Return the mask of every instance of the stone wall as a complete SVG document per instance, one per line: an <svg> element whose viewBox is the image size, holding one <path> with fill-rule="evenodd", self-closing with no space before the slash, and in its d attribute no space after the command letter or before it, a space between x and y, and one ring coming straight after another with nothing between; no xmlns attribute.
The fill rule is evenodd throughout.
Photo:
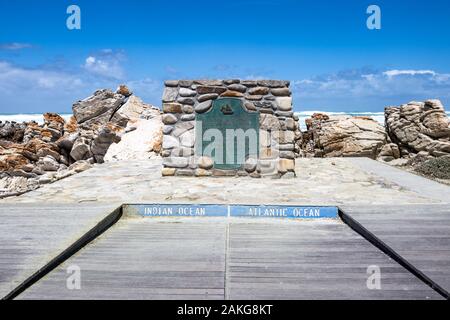
<svg viewBox="0 0 450 320"><path fill-rule="evenodd" d="M228 80L174 80L166 81L163 97L163 142L161 154L163 158L163 176L233 176L237 175L242 176L248 175L252 177L271 176L295 176L295 159L299 152L299 148L296 142L301 136L298 124L298 118L294 115L289 81L269 80L245 80L232 79ZM214 100L225 97L239 98L247 112L258 112L260 129L259 136L260 146L258 159L250 159L238 170L220 170L214 168L213 159L196 155L195 144L195 137L196 115L208 112L212 107Z"/></svg>

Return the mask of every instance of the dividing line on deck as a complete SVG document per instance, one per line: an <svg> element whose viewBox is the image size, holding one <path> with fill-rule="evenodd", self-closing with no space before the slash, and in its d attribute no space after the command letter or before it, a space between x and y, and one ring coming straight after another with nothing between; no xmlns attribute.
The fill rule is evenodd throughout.
<svg viewBox="0 0 450 320"><path fill-rule="evenodd" d="M0 299L2 300L10 300L15 298L41 279L56 268L62 263L71 257L77 252L102 234L118 221L122 216L122 208L121 206L115 209L88 231L85 233L73 243L53 258L46 264L35 271L32 275L27 278L5 296Z"/></svg>
<svg viewBox="0 0 450 320"><path fill-rule="evenodd" d="M384 242L360 223L342 210L339 210L339 215L342 221L347 224L350 228L359 234L402 266L431 288L448 300L450 299L449 291L447 291L437 283L430 278L423 272L419 269L414 266L411 262L407 260L392 248Z"/></svg>
<svg viewBox="0 0 450 320"><path fill-rule="evenodd" d="M243 292L239 286L229 287L231 274L236 273L233 279L244 277L235 270L246 266L245 257L238 254L237 259L244 264L233 262L238 252L248 250L244 247L236 247L244 238L239 234L240 241L231 241L230 222L236 227L233 217L262 218L287 218L284 223L291 223L287 221L324 218L331 223L337 223L343 225L336 220L340 219L353 230L404 268L424 284L431 288L445 298L449 299L448 287L444 278L443 287L439 278L434 278L419 265L411 257L403 247L393 246L392 242L386 241L383 233L376 232L378 226L370 221L377 219L370 214L368 219L363 219L354 213L360 208L344 207L342 211L336 207L304 206L247 205L220 205L208 204L204 205L178 204L126 204L117 208L103 218L75 241L21 283L7 295L3 299L12 299L23 293L34 284L56 269L64 262L73 256L82 248L86 246L122 218L126 216L173 217L219 217L224 219L222 224L226 224L225 239L224 247L218 245L224 254L224 274L217 277L220 268L214 271L214 281L224 281L223 297L233 299L235 292ZM278 247L268 246L277 254L286 243L281 239L277 239L270 228L278 228L287 232L293 237L291 241L295 240L293 231L273 223L269 229L264 229L264 234L274 236ZM400 224L397 230L401 231L409 216L405 216L405 211L391 212L392 216L385 223L391 223L396 222ZM258 228L248 235L255 237L255 243L260 243ZM444 263L444 269L449 257L446 252L442 259L437 261ZM195 245L201 243L196 237L200 235L191 234ZM436 225L436 220L427 221L431 228ZM258 253L252 259L266 259ZM161 223L161 232L165 231L167 225ZM287 250L286 258L294 253ZM411 219L419 221L417 216L411 216ZM241 222L243 226L247 223L254 219L249 219L248 222ZM243 235L247 233L246 228L242 229ZM214 295L220 296L220 292L215 291ZM258 282L254 289L263 284ZM138 234L145 230L138 228ZM447 250L445 244L441 250ZM205 247L204 255L209 251ZM207 229L204 234L210 234ZM330 252L330 258L335 253ZM216 285L210 288L216 290ZM194 223L195 219L188 219ZM445 277L447 273L441 272ZM200 231L203 227L199 226ZM184 248L180 253L184 252Z"/></svg>

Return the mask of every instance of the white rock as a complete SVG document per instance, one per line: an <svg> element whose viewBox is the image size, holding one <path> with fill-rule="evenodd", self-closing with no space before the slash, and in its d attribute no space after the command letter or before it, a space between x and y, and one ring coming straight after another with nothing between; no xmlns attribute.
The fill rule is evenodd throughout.
<svg viewBox="0 0 450 320"><path fill-rule="evenodd" d="M180 88L179 91L180 96L185 97L191 97L196 95L196 91L186 88Z"/></svg>
<svg viewBox="0 0 450 320"><path fill-rule="evenodd" d="M120 160L141 160L148 159L155 155L155 151L158 153L162 143L162 128L163 126L160 115L148 120L144 119L139 119L130 124L137 129L136 130L123 134L120 142L116 144L112 144L109 148L104 158L105 162L108 162ZM171 145L178 146L178 142L175 138L168 136L164 137L171 137L165 139L166 145L170 147Z"/></svg>
<svg viewBox="0 0 450 320"><path fill-rule="evenodd" d="M185 147L193 147L195 142L194 130L189 130L181 135L180 137L181 145Z"/></svg>
<svg viewBox="0 0 450 320"><path fill-rule="evenodd" d="M126 103L117 110L112 119L112 122L121 124L125 125L127 121L139 119L145 111L154 112L155 115L159 114L159 110L155 110L149 105L144 103L139 97L133 95L128 98Z"/></svg>
<svg viewBox="0 0 450 320"><path fill-rule="evenodd" d="M291 111L292 109L292 98L290 97L277 97L276 100L276 102L280 111Z"/></svg>

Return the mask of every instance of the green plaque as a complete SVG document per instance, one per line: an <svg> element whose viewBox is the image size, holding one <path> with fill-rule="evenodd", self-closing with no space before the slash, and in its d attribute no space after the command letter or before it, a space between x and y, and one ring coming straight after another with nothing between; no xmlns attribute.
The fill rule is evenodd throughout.
<svg viewBox="0 0 450 320"><path fill-rule="evenodd" d="M214 160L214 168L225 170L233 170L242 168L248 156L257 158L259 151L259 112L249 112L244 109L242 100L235 98L221 98L214 101L212 107L208 112L196 115L196 140L195 151L197 156L208 156Z"/></svg>

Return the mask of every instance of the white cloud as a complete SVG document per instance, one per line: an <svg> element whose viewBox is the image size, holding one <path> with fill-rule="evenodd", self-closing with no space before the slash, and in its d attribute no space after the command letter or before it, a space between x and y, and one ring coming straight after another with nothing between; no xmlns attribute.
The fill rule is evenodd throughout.
<svg viewBox="0 0 450 320"><path fill-rule="evenodd" d="M12 43L0 43L0 49L5 50L19 50L32 47L32 45L27 43L22 43L14 42Z"/></svg>
<svg viewBox="0 0 450 320"><path fill-rule="evenodd" d="M430 75L435 76L436 74L434 71L430 70L399 70L393 69L395 70L390 70L383 72L383 75L385 75L389 77L393 77L397 76L406 75L412 76L419 75Z"/></svg>
<svg viewBox="0 0 450 320"><path fill-rule="evenodd" d="M115 79L119 80L124 78L125 74L124 70L121 64L121 62L125 59L123 54L120 52L116 52L110 49L104 49L97 54L91 55L86 58L83 66L85 70L92 74L103 77Z"/></svg>
<svg viewBox="0 0 450 320"><path fill-rule="evenodd" d="M444 103L450 103L450 74L441 73L431 70L394 70L381 71L354 70L346 71L299 80L291 82L297 106L309 108L339 108L346 111L352 110L369 109L381 110L387 105L394 105L416 100L423 100L431 98L441 99Z"/></svg>
<svg viewBox="0 0 450 320"><path fill-rule="evenodd" d="M2 98L0 105L0 113L35 113L51 111L56 112L71 112L72 105L75 101L83 99L90 95L98 89L109 88L115 90L119 84L124 83L147 103L159 105L161 98L163 81L148 78L132 80L119 79L101 76L90 72L86 72L84 68L77 68L70 70L56 66L43 66L36 68L27 68L0 60L0 94ZM94 56L86 58L86 63L98 66L98 60Z"/></svg>
<svg viewBox="0 0 450 320"><path fill-rule="evenodd" d="M50 70L25 68L18 66L16 66L8 62L0 61L0 91L6 94L13 92L18 88L26 90L39 90L44 89L67 88L67 89L81 86L84 82L79 77L60 71L54 71Z"/></svg>

